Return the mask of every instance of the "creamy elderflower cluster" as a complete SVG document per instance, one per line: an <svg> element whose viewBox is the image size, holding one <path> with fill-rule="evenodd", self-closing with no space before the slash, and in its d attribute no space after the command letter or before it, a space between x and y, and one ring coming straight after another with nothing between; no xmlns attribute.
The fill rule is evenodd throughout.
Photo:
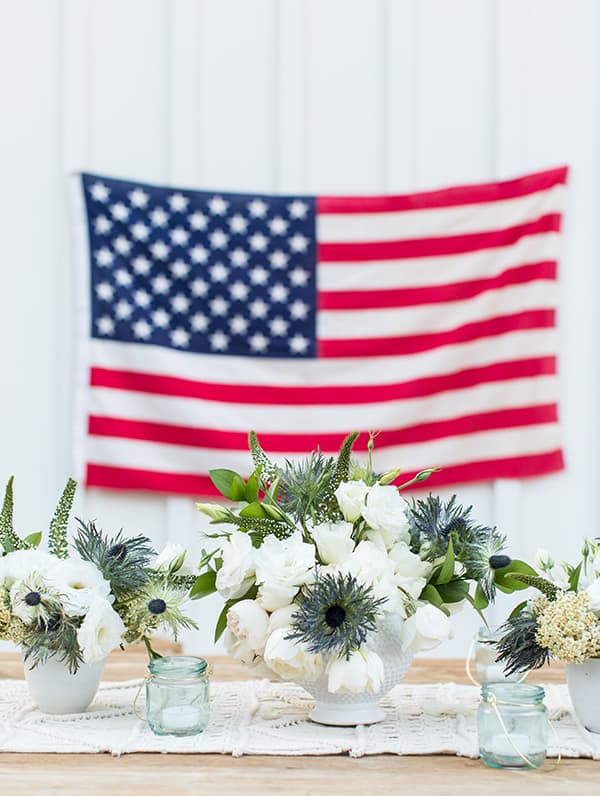
<svg viewBox="0 0 600 796"><path fill-rule="evenodd" d="M548 649L552 656L567 663L580 663L589 658L600 656L600 622L591 609L590 595L587 591L575 592L558 592L556 599L551 601L546 597L538 597L533 604L537 625L536 640L539 645Z"/></svg>

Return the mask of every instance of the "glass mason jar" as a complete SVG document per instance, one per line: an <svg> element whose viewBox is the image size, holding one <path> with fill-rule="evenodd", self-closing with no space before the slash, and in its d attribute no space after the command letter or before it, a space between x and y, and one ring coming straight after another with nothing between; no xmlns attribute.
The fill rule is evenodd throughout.
<svg viewBox="0 0 600 796"><path fill-rule="evenodd" d="M199 734L206 728L209 718L209 672L206 660L193 656L172 656L154 659L148 666L150 674L146 682L146 712L148 724L155 734L184 736Z"/></svg>
<svg viewBox="0 0 600 796"><path fill-rule="evenodd" d="M542 765L546 755L547 735L548 725L546 708L543 702L544 690L541 686L518 683L491 683L482 687L482 701L479 705L477 719L480 757L488 766L496 768L519 769L536 768Z"/></svg>
<svg viewBox="0 0 600 796"><path fill-rule="evenodd" d="M480 627L474 639L474 668L476 681L481 686L497 682L519 682L525 679L525 674L504 675L503 664L495 662L498 654L495 644L501 639L504 631L486 627Z"/></svg>

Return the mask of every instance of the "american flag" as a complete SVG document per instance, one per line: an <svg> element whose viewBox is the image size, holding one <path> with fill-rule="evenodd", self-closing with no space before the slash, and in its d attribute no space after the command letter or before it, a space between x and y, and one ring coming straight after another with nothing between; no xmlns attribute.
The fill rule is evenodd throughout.
<svg viewBox="0 0 600 796"><path fill-rule="evenodd" d="M81 433L76 450L87 486L205 495L214 493L207 471L218 466L248 474L247 431L253 428L276 462L316 449L333 453L351 430L377 430L377 468L404 466L406 478L424 467L441 466L431 485L539 475L563 469L557 411L557 263L566 167L509 180L399 196L319 197L229 193L162 187L83 173L77 177L81 274L85 283L86 317L82 345ZM368 435L362 434L356 451L365 451Z"/></svg>

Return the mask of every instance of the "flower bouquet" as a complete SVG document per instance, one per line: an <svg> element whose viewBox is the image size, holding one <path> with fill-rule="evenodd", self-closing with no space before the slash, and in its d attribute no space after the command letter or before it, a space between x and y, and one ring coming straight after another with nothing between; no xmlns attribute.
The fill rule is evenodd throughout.
<svg viewBox="0 0 600 796"><path fill-rule="evenodd" d="M319 722L341 724L370 723L384 717L376 701L405 674L414 653L431 649L451 636L450 615L467 601L481 611L493 597L497 586L506 591L527 587L506 577L522 565L503 554L504 539L496 530L476 524L454 497L445 503L433 496L407 503L400 491L425 480L433 470L426 470L399 487L392 485L400 470L377 474L372 470L373 436L369 436L367 464L356 463L351 456L358 433L348 435L337 457L327 457L316 450L306 460L276 464L264 452L252 431L248 440L255 469L247 481L231 470L211 470L212 481L221 494L235 503L231 508L204 502L197 507L217 525L233 527L209 535L217 546L204 554L191 597L202 597L217 591L225 602L217 623L215 639L225 634L226 649L236 658L266 674L301 683L318 699L312 717Z"/></svg>
<svg viewBox="0 0 600 796"><path fill-rule="evenodd" d="M575 711L586 728L600 733L600 539L585 539L580 560L575 564L564 562L557 568L550 553L539 549L535 562L540 572L532 568L529 573L513 573L511 577L537 590L539 595L517 606L503 627L504 634L497 644L498 661L503 662L507 673L525 672L541 667L553 658L566 663L568 686Z"/></svg>
<svg viewBox="0 0 600 796"><path fill-rule="evenodd" d="M7 484L0 519L0 638L18 644L23 650L26 678L38 705L48 712L74 712L85 709L95 694L105 658L114 648L143 640L151 657L155 657L149 637L160 628L168 629L176 636L179 628L195 627L195 623L183 614L181 608L195 579L184 571L185 550L170 545L157 557L148 538L141 535L127 538L120 533L111 538L98 529L94 522L80 523L70 552L68 543L67 526L77 483L69 478L50 525L47 552L38 550L43 534L37 533L21 538L13 528L13 478ZM62 690L58 678L65 684Z"/></svg>

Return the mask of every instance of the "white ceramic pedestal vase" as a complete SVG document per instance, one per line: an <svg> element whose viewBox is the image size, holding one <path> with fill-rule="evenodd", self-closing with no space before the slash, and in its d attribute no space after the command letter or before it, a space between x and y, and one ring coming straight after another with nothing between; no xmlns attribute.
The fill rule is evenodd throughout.
<svg viewBox="0 0 600 796"><path fill-rule="evenodd" d="M312 720L321 724L337 726L353 726L361 724L372 724L382 721L386 714L379 704L380 699L402 680L409 668L412 661L412 653L401 651L400 636L403 620L397 617L387 617L381 624L376 633L370 634L366 642L367 646L381 657L384 665L384 681L379 692L375 694L366 693L352 694L330 694L327 687L328 678L326 673L314 682L302 682L298 683L317 701L315 707L309 715Z"/></svg>
<svg viewBox="0 0 600 796"><path fill-rule="evenodd" d="M588 730L595 733L600 733L600 658L591 658L579 664L566 664L567 680L570 695L574 710L581 724Z"/></svg>
<svg viewBox="0 0 600 796"><path fill-rule="evenodd" d="M98 688L105 660L88 664L81 664L75 674L69 672L67 665L63 662L54 657L49 657L45 662L31 668L28 662L24 662L25 677L31 697L41 711L51 714L66 714L83 712L93 700Z"/></svg>

